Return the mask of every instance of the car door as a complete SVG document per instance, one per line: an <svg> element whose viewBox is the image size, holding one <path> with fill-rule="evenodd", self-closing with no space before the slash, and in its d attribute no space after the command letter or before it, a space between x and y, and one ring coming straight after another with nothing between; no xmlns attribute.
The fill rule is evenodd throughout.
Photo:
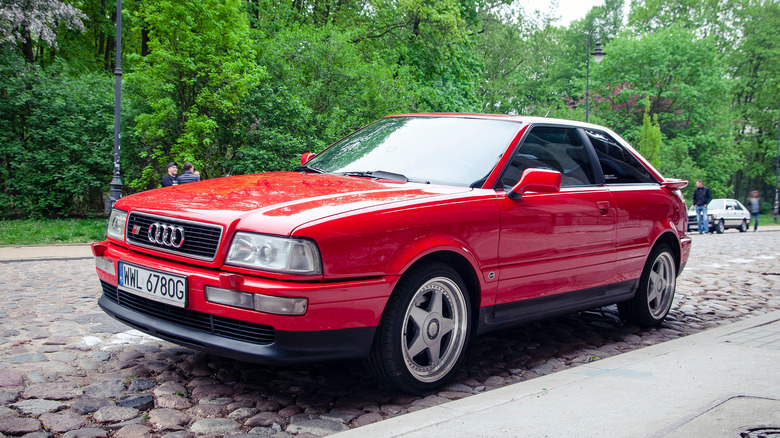
<svg viewBox="0 0 780 438"><path fill-rule="evenodd" d="M676 208L668 202L668 195L659 183L636 157L609 133L595 129L584 129L586 137L593 147L603 174L606 187L612 195L617 222L616 233L616 248L617 254L616 271L627 286L640 275L657 233L654 228L666 218L675 216L670 209Z"/></svg>
<svg viewBox="0 0 780 438"><path fill-rule="evenodd" d="M726 200L725 225L728 227L738 227L741 221L741 216L740 218L739 211L735 200Z"/></svg>
<svg viewBox="0 0 780 438"><path fill-rule="evenodd" d="M721 218L726 226L730 226L731 224L733 213L733 207L729 200L723 200L723 209L722 213Z"/></svg>
<svg viewBox="0 0 780 438"><path fill-rule="evenodd" d="M527 307L512 305L531 299L554 299L556 295L574 291L588 291L603 295L604 287L614 275L616 216L612 197L608 189L596 181L593 156L586 147L583 138L576 128L561 126L532 126L521 142L512 161L502 174L498 187L501 224L498 255L500 265L495 314L498 319L516 319L523 316L512 314L529 311ZM509 199L505 192L513 186L527 168L551 169L562 173L562 189L556 193L525 193L520 200Z"/></svg>
<svg viewBox="0 0 780 438"><path fill-rule="evenodd" d="M750 218L750 214L745 206L740 202L734 199L735 205L735 210L737 218L737 225L741 225L743 220L748 221L746 220Z"/></svg>

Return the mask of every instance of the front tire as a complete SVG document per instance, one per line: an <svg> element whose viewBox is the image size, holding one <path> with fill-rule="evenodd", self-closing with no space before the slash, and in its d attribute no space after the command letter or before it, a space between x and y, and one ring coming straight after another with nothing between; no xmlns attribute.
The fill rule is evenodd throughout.
<svg viewBox="0 0 780 438"><path fill-rule="evenodd" d="M723 219L722 219L718 221L716 225L716 232L719 234L723 234L725 230L725 223Z"/></svg>
<svg viewBox="0 0 780 438"><path fill-rule="evenodd" d="M743 219L739 228L739 231L742 232L746 232L748 228L748 225L745 219Z"/></svg>
<svg viewBox="0 0 780 438"><path fill-rule="evenodd" d="M646 327L658 327L665 318L671 306L676 288L676 262L671 249L668 245L662 244L657 246L651 251L640 278L639 287L635 295L631 300L618 304L619 315L626 321Z"/></svg>
<svg viewBox="0 0 780 438"><path fill-rule="evenodd" d="M464 358L470 330L470 306L467 289L459 274L451 266L441 263L431 263L412 268L401 280L391 296L379 325L373 347L367 362L368 369L380 381L398 390L413 393L428 391L440 386L452 378Z"/></svg>

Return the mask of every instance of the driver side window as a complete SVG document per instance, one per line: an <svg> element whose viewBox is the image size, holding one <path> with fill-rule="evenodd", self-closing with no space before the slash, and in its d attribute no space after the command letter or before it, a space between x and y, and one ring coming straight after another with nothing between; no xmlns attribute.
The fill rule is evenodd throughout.
<svg viewBox="0 0 780 438"><path fill-rule="evenodd" d="M502 175L501 182L504 190L509 190L518 182L524 170L530 168L537 168L557 171L562 174L562 187L569 187L595 184L590 158L575 128L555 127L534 127L528 134L510 163Z"/></svg>

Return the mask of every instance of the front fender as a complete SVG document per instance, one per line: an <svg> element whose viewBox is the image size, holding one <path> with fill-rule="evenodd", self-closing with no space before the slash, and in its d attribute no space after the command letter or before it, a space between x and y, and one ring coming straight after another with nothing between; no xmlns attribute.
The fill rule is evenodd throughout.
<svg viewBox="0 0 780 438"><path fill-rule="evenodd" d="M439 200L390 210L376 211L333 217L303 226L296 230L295 235L314 239L321 251L324 280L381 276L400 276L416 261L438 251L450 251L467 260L477 273L484 267L497 267L497 254L499 231L499 218L495 192L482 190L482 194L456 199Z"/></svg>
<svg viewBox="0 0 780 438"><path fill-rule="evenodd" d="M497 266L486 266L479 263L479 259L475 256L474 251L462 242L445 235L430 235L419 239L399 252L392 265L388 268L400 274L396 277L396 284L404 274L417 264L433 258L452 265L470 287L473 297L473 303L478 309L495 305L498 282L498 271Z"/></svg>

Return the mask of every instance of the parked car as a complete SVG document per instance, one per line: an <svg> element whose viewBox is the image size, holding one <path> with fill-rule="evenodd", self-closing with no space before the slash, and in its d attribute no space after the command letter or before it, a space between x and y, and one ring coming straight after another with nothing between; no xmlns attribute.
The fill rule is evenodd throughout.
<svg viewBox="0 0 780 438"><path fill-rule="evenodd" d="M659 326L666 316L675 294L676 280L689 258L691 239L686 235L687 209L680 191L688 181L665 178L614 132L601 126L562 120L513 116L450 114L419 114L388 116L344 138L318 154L304 154L301 167L291 171L220 178L139 193L116 201L107 225L107 240L92 245L103 293L98 303L104 311L135 329L175 343L242 360L279 365L340 359L363 359L375 378L401 391L416 392L434 389L450 379L463 361L470 338L489 331L539 319L617 303L621 317L640 326Z"/></svg>
<svg viewBox="0 0 780 438"><path fill-rule="evenodd" d="M748 230L751 218L749 210L739 201L734 199L714 199L707 205L708 223L708 232L715 232L722 234L726 229L733 228L743 232ZM695 207L691 207L688 212L688 231L698 231L697 217Z"/></svg>

